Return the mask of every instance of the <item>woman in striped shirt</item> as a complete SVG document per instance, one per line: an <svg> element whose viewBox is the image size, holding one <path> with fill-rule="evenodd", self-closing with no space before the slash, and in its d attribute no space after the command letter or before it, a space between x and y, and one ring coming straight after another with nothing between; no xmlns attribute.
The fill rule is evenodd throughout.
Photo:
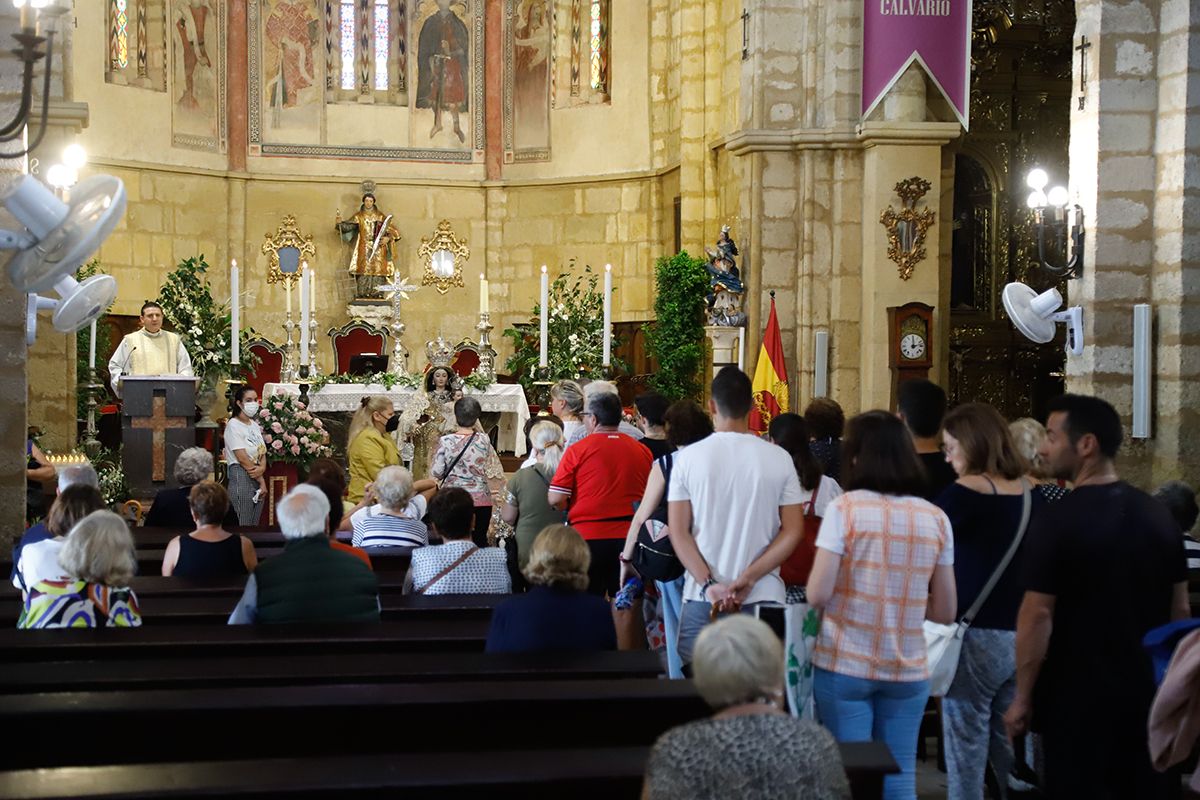
<svg viewBox="0 0 1200 800"><path fill-rule="evenodd" d="M373 484L367 490L367 496L377 502L355 511L350 518L353 532L352 545L365 549L389 547L420 547L428 544L428 531L423 521L429 497L436 491L436 482L430 479L414 482L412 474L401 466L389 466L381 470Z"/></svg>

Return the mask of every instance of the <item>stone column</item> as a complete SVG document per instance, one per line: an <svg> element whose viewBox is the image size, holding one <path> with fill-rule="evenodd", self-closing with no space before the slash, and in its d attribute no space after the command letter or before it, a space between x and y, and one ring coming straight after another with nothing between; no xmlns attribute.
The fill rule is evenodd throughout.
<svg viewBox="0 0 1200 800"><path fill-rule="evenodd" d="M1200 420L1200 303L1200 257L1196 190L1200 188L1200 164L1188 156L1188 146L1200 133L1200 114L1191 99L1200 87L1200 57L1192 29L1199 21L1195 4L1167 1L1140 4L1105 0L1079 0L1075 42L1085 35L1092 45L1085 56L1086 82L1081 92L1081 58L1075 54L1073 83L1084 104L1072 106L1070 153L1072 200L1083 208L1086 234L1083 277L1069 285L1071 303L1084 306L1085 354L1067 359L1067 390L1099 395L1115 405L1128 427L1132 410L1132 305L1143 302L1153 303L1156 322L1153 376L1153 439L1127 442L1121 469L1129 479L1147 486L1169 477L1193 477L1200 466L1200 442L1188 434Z"/></svg>
<svg viewBox="0 0 1200 800"><path fill-rule="evenodd" d="M27 354L24 329L25 295L13 288L5 273L0 275L0 370L5 377L0 383L0 532L0 538L12 539L24 529L25 501L25 449L27 418ZM0 89L0 121L7 121L16 111L19 104L19 86L6 81ZM0 159L0 187L18 179L27 168L26 159ZM11 43L10 35L18 30L17 11L9 4L0 5L0 40ZM7 44L0 51L0 72L6 75L17 74L18 63ZM15 219L0 206L0 227L19 228ZM0 273L11 257L11 251L1 251L0 256ZM1 147L8 152L20 151L16 143Z"/></svg>
<svg viewBox="0 0 1200 800"><path fill-rule="evenodd" d="M683 249L696 256L702 255L704 241L708 162L706 141L705 106L707 49L710 43L706 41L706 0L681 0L680 23L680 55L681 59L680 80L680 187L681 209L681 244Z"/></svg>
<svg viewBox="0 0 1200 800"><path fill-rule="evenodd" d="M945 326L945 308L939 307L940 285L940 251L942 147L959 135L959 124L916 121L886 121L863 124L865 150L863 179L862 278L860 342L861 409L891 408L891 372L889 366L889 334L887 308L918 300L935 307L935 330L930 332L934 365L929 377L935 378L945 361L947 349L946 337L937 335ZM916 264L910 279L902 280L897 264L888 258L888 232L879 221L881 214L889 205L898 212L903 205L895 192L895 184L910 177L921 177L933 186L916 207L932 209L938 215L925 237L926 258Z"/></svg>

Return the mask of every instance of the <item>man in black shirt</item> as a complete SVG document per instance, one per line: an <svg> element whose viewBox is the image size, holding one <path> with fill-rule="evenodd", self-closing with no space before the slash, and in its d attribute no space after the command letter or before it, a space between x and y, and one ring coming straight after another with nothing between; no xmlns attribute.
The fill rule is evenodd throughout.
<svg viewBox="0 0 1200 800"><path fill-rule="evenodd" d="M923 378L900 383L897 400L897 413L910 432L918 455L924 466L927 474L927 488L924 498L933 501L945 488L957 480L957 475L954 470L946 461L941 446L941 429L947 406L947 399L944 389Z"/></svg>
<svg viewBox="0 0 1200 800"><path fill-rule="evenodd" d="M1031 725L1044 736L1046 792L1050 798L1153 800L1170 796L1171 779L1152 770L1147 743L1147 717L1155 689L1150 660L1140 642L1148 630L1188 615L1184 553L1181 532L1164 507L1148 495L1119 479L1113 462L1123 437L1119 417L1111 405L1095 397L1066 395L1053 402L1040 455L1056 476L1074 481L1075 488L1064 500L1050 505L1031 523L1025 547L1026 591L1017 620L1017 691L1006 717L1010 735L1022 735Z"/></svg>

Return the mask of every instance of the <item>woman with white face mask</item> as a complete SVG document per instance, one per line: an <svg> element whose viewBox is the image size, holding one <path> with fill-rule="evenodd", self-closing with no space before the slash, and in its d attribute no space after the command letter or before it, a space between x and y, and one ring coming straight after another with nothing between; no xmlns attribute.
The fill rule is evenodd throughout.
<svg viewBox="0 0 1200 800"><path fill-rule="evenodd" d="M267 468L266 447L261 428L254 419L260 408L256 389L244 385L235 393L233 415L226 424L224 454L227 464L229 496L240 525L256 525L259 521L266 493L265 473Z"/></svg>

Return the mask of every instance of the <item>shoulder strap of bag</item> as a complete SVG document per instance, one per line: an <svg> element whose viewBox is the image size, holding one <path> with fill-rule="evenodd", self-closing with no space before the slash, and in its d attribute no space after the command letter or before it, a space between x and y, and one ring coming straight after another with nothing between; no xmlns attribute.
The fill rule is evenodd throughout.
<svg viewBox="0 0 1200 800"><path fill-rule="evenodd" d="M990 594L1015 555L1026 531L1030 519L1032 499L1029 485L1022 478L1023 494L1023 501L1022 514L1017 533L1007 551L972 605L961 619L961 623L964 627L969 626L986 601Z"/></svg>
<svg viewBox="0 0 1200 800"><path fill-rule="evenodd" d="M450 463L439 480L444 481L451 475L454 468L470 446L478 432L473 432L468 439L460 451Z"/></svg>
<svg viewBox="0 0 1200 800"><path fill-rule="evenodd" d="M421 595L425 594L427 590L437 583L461 564L475 552L480 549L476 546L472 546L457 559L441 571L431 580L421 588L414 592Z"/></svg>

